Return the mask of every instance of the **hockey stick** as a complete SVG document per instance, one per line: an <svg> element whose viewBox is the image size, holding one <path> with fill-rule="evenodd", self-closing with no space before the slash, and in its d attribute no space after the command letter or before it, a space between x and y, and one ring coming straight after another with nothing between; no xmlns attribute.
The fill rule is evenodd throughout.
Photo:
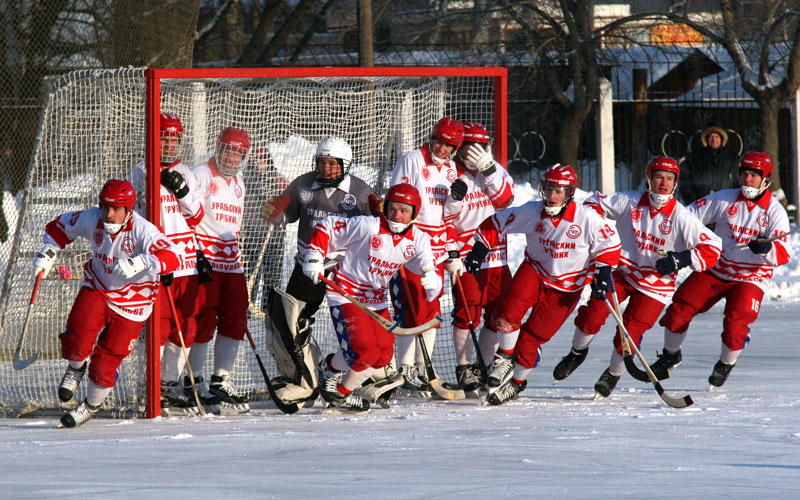
<svg viewBox="0 0 800 500"><path fill-rule="evenodd" d="M284 413L288 414L292 414L297 412L299 408L296 403L287 403L280 399L273 388L270 378L267 372L252 336L248 328L245 328L245 333L250 345L254 352L257 361L265 381L270 397L278 409Z"/></svg>
<svg viewBox="0 0 800 500"><path fill-rule="evenodd" d="M658 379L653 372L624 326L622 319L612 305L610 300L606 298L605 303L618 323L620 332L626 339L628 343L632 348L642 364L644 366L650 381L654 386L660 397L670 406L674 408L684 408L693 404L694 402L691 396L687 395L681 398L674 398L665 392Z"/></svg>
<svg viewBox="0 0 800 500"><path fill-rule="evenodd" d="M477 360L481 370L481 380L484 384L488 377L488 369L482 354L475 330L474 324L471 317L471 313L468 307L466 295L465 295L460 277L457 273L455 279L458 290L464 303L464 309L467 319L469 330L476 353Z"/></svg>
<svg viewBox="0 0 800 500"><path fill-rule="evenodd" d="M441 323L441 319L437 317L419 326L407 328L401 326L382 316L365 305L357 299L346 293L344 289L328 278L322 272L319 275L321 281L355 305L380 324L384 329L397 336L414 336L426 331L437 326Z"/></svg>
<svg viewBox="0 0 800 500"><path fill-rule="evenodd" d="M620 334L621 345L623 353L623 359L628 373L634 378L643 382L649 382L650 380L646 372L640 369L635 363L633 354L629 344L628 339L625 335ZM614 310L616 311L616 315L622 318L622 314L612 277L610 284L610 289L609 293L613 301ZM666 377L656 377L660 380L669 376L667 372Z"/></svg>
<svg viewBox="0 0 800 500"><path fill-rule="evenodd" d="M171 291L165 284L164 288L172 315L175 322L185 362L190 379L191 384L194 397L198 407L201 416L206 416L207 414L196 387L195 379L185 344L184 338L177 313L174 303Z"/></svg>
<svg viewBox="0 0 800 500"><path fill-rule="evenodd" d="M418 335L417 339L419 342L428 379L428 382L436 393L445 400L461 400L466 399L466 394L462 389L454 390L444 387L439 381L437 377L429 354L424 340L423 335ZM408 287L405 269L401 266L400 271L401 276L400 278L402 290L412 314L417 319L416 306L411 299L411 295Z"/></svg>
<svg viewBox="0 0 800 500"><path fill-rule="evenodd" d="M40 271L36 276L33 289L27 310L22 332L18 341L13 360L13 368L16 370L21 370L28 366L37 359L39 354L38 352L29 358L23 360L20 357L28 330L33 306L36 300L38 292L43 276L43 271Z"/></svg>
<svg viewBox="0 0 800 500"><path fill-rule="evenodd" d="M270 225L261 247L255 269L248 280L247 287L250 298L254 296L253 286L256 284L261 269L268 245L275 229L275 226ZM248 308L251 314L263 319L265 315L265 313L254 305L251 300Z"/></svg>

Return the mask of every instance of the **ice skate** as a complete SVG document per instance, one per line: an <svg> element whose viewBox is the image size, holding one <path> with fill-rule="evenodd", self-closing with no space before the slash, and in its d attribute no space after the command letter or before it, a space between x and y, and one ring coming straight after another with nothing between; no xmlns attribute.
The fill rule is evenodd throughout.
<svg viewBox="0 0 800 500"><path fill-rule="evenodd" d="M332 370L325 357L318 363L318 373L320 394L325 402L330 403L335 399L338 386L341 381L344 373L340 371L337 372Z"/></svg>
<svg viewBox="0 0 800 500"><path fill-rule="evenodd" d="M514 363L512 356L501 351L498 351L495 355L493 363L491 367L487 382L487 385L492 388L501 386L510 375L513 369Z"/></svg>
<svg viewBox="0 0 800 500"><path fill-rule="evenodd" d="M659 381L670 377L670 370L680 365L682 361L682 354L680 349L674 353L671 353L664 349L661 354L658 355L658 359L650 366L650 368Z"/></svg>
<svg viewBox="0 0 800 500"><path fill-rule="evenodd" d="M735 363L729 364L723 363L720 359L715 365L711 375L709 376L708 380L710 384L709 391L713 390L714 388L721 387L726 381L732 369L735 365Z"/></svg>
<svg viewBox="0 0 800 500"><path fill-rule="evenodd" d="M472 366L468 364L465 364L456 366L456 376L459 387L465 391L477 391L482 384L479 378L475 373Z"/></svg>
<svg viewBox="0 0 800 500"><path fill-rule="evenodd" d="M522 384L518 384L510 379L498 389L487 396L486 401L493 405L500 405L508 401L519 398L520 393L527 387L527 381L523 381Z"/></svg>
<svg viewBox="0 0 800 500"><path fill-rule="evenodd" d="M346 396L337 391L333 401L328 404L323 413L330 414L338 414L367 413L370 411L370 406L369 402L364 400L353 392Z"/></svg>
<svg viewBox="0 0 800 500"><path fill-rule="evenodd" d="M85 399L79 406L63 415L60 420L60 427L74 428L81 425L92 418L99 409L99 406L95 407L89 405Z"/></svg>
<svg viewBox="0 0 800 500"><path fill-rule="evenodd" d="M579 351L574 348L571 348L570 352L557 364L553 371L554 383L555 384L571 375L583 362L587 356L588 352L588 347Z"/></svg>
<svg viewBox="0 0 800 500"><path fill-rule="evenodd" d="M73 397L80 383L86 372L88 363L84 362L83 366L79 369L74 369L69 363L59 385L58 394L59 399L63 402L69 402Z"/></svg>
<svg viewBox="0 0 800 500"><path fill-rule="evenodd" d="M229 375L217 376L219 375L212 375L209 387L209 392L214 395L220 397L220 414L237 414L250 412L249 397L245 394L238 392L233 385Z"/></svg>
<svg viewBox="0 0 800 500"><path fill-rule="evenodd" d="M187 395L181 385L176 381L168 381L170 382L161 381L161 412L163 417L182 416L197 414L199 410L193 395Z"/></svg>
<svg viewBox="0 0 800 500"><path fill-rule="evenodd" d="M619 380L620 376L611 374L608 368L601 374L601 376L593 388L596 392L594 399L601 399L609 397Z"/></svg>

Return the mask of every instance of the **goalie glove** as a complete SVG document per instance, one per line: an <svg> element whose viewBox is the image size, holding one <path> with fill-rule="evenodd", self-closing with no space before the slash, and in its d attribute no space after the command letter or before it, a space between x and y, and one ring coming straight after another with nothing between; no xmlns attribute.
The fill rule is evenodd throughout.
<svg viewBox="0 0 800 500"><path fill-rule="evenodd" d="M38 253L33 261L34 269L34 276L37 276L41 271L42 275L42 279L46 278L53 267L56 259L57 251L46 244Z"/></svg>
<svg viewBox="0 0 800 500"><path fill-rule="evenodd" d="M196 267L198 274L198 279L199 283L207 283L213 280L212 276L213 270L212 266L206 258L204 254L201 250L197 250L196 254L197 262Z"/></svg>
<svg viewBox="0 0 800 500"><path fill-rule="evenodd" d="M450 192L451 196L455 201L459 201L463 200L466 195L468 190L468 186L464 181L460 179L456 179L450 186Z"/></svg>
<svg viewBox="0 0 800 500"><path fill-rule="evenodd" d="M149 267L145 261L144 257L141 254L136 256L119 259L113 264L112 269L113 272L126 278L131 278L136 275L145 270Z"/></svg>
<svg viewBox="0 0 800 500"><path fill-rule="evenodd" d="M666 256L656 261L655 266L661 276L665 276L673 273L687 266L691 265L691 250L683 250L685 251L677 252L669 251Z"/></svg>
<svg viewBox="0 0 800 500"><path fill-rule="evenodd" d="M476 276L478 275L483 261L488 253L488 248L482 243L478 241L475 241L473 247L464 259L464 269L468 272Z"/></svg>
<svg viewBox="0 0 800 500"><path fill-rule="evenodd" d="M760 234L756 239L752 240L747 244L750 251L756 254L766 254L771 250L772 246L772 241L764 241L768 238Z"/></svg>
<svg viewBox="0 0 800 500"><path fill-rule="evenodd" d="M307 254L301 271L315 284L319 284L319 275L324 272L323 257L317 252L312 251Z"/></svg>
<svg viewBox="0 0 800 500"><path fill-rule="evenodd" d="M605 300L608 290L609 292L611 276L611 266L603 266L597 268L593 279L590 284L590 287L592 291L592 297L599 300Z"/></svg>
<svg viewBox="0 0 800 500"><path fill-rule="evenodd" d="M275 223L277 219L286 209L290 201L290 197L284 193L280 195L271 197L264 205L262 211L262 218L270 223Z"/></svg>
<svg viewBox="0 0 800 500"><path fill-rule="evenodd" d="M465 157L465 163L468 168L476 169L486 176L490 175L495 172L495 167L491 152L484 149L482 145L476 143L468 146Z"/></svg>
<svg viewBox="0 0 800 500"><path fill-rule="evenodd" d="M425 291L426 293L426 300L431 303L439 294L442 289L442 280L436 272L432 270L424 270L420 283Z"/></svg>
<svg viewBox="0 0 800 500"><path fill-rule="evenodd" d="M371 216L379 216L383 214L384 200L374 194L370 194L368 200L370 212Z"/></svg>
<svg viewBox="0 0 800 500"><path fill-rule="evenodd" d="M184 177L179 172L168 169L161 170L160 179L161 185L173 192L177 199L183 199L189 192L189 188L185 181Z"/></svg>
<svg viewBox="0 0 800 500"><path fill-rule="evenodd" d="M457 275L462 277L463 273L463 264L460 258L459 252L455 250L449 250L448 253L448 257L445 261L444 266L447 271L453 276Z"/></svg>

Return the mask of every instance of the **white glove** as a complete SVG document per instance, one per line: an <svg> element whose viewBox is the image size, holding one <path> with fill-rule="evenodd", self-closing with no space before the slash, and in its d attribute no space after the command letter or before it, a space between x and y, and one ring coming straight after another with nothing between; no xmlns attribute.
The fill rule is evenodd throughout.
<svg viewBox="0 0 800 500"><path fill-rule="evenodd" d="M485 150L480 144L472 144L468 146L466 153L465 163L468 168L475 169L482 172L494 166L494 162L490 151Z"/></svg>
<svg viewBox="0 0 800 500"><path fill-rule="evenodd" d="M323 257L317 252L311 252L306 255L305 261L302 267L302 272L315 284L319 283L319 274L324 272Z"/></svg>
<svg viewBox="0 0 800 500"><path fill-rule="evenodd" d="M126 278L131 278L148 268L148 266L141 254L136 256L119 259L112 265L112 271Z"/></svg>
<svg viewBox="0 0 800 500"><path fill-rule="evenodd" d="M52 247L45 245L39 252L33 261L34 269L34 276L37 276L41 271L43 279L47 277L55 262L57 253Z"/></svg>
<svg viewBox="0 0 800 500"><path fill-rule="evenodd" d="M442 289L442 280L436 272L431 270L425 270L420 282L426 293L426 301L431 302L438 296Z"/></svg>
<svg viewBox="0 0 800 500"><path fill-rule="evenodd" d="M464 268L461 260L458 251L452 250L448 252L448 259L445 260L444 265L445 269L453 276L457 275L462 277Z"/></svg>

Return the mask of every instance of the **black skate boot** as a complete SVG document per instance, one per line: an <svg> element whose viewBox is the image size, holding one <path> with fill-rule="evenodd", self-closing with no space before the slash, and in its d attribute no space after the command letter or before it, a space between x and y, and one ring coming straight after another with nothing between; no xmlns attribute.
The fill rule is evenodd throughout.
<svg viewBox="0 0 800 500"><path fill-rule="evenodd" d="M217 376L219 375L212 375L209 387L209 392L219 397L221 401L233 405L240 405L249 403L249 397L245 394L238 392L233 385L229 375Z"/></svg>
<svg viewBox="0 0 800 500"><path fill-rule="evenodd" d="M488 387L499 387L509 375L513 369L514 363L512 355L499 351L495 355L493 363L491 367L487 382Z"/></svg>
<svg viewBox="0 0 800 500"><path fill-rule="evenodd" d="M61 424L65 427L70 428L78 427L93 417L99 409L99 406L95 407L89 405L85 399L79 406L63 415L60 420Z"/></svg>
<svg viewBox="0 0 800 500"><path fill-rule="evenodd" d="M472 365L466 364L456 366L456 376L459 387L465 391L476 391L481 385L481 380L475 375Z"/></svg>
<svg viewBox="0 0 800 500"><path fill-rule="evenodd" d="M187 395L178 381L161 381L161 400L162 416L172 416L193 414L198 411L197 404L193 395Z"/></svg>
<svg viewBox="0 0 800 500"><path fill-rule="evenodd" d="M671 353L665 349L658 356L658 358L650 367L654 374L659 380L663 380L669 378L670 374L670 370L680 365L682 361L682 355L681 350Z"/></svg>
<svg viewBox="0 0 800 500"><path fill-rule="evenodd" d="M509 380L497 390L487 396L487 402L493 405L500 405L510 400L519 398L519 394L527 387L527 381L523 381L521 385L513 381L515 380Z"/></svg>
<svg viewBox="0 0 800 500"><path fill-rule="evenodd" d="M353 413L359 413L368 412L370 409L370 403L354 393L351 393L346 396L337 391L333 400L328 405L326 409L330 412Z"/></svg>
<svg viewBox="0 0 800 500"><path fill-rule="evenodd" d="M327 362L327 358L323 358L318 364L318 374L320 393L325 402L332 403L336 397L338 385L341 381L344 373L340 371L334 371Z"/></svg>
<svg viewBox="0 0 800 500"><path fill-rule="evenodd" d="M594 387L595 392L604 398L609 396L615 387L621 377L616 375L611 374L608 368L601 374L601 376Z"/></svg>
<svg viewBox="0 0 800 500"><path fill-rule="evenodd" d="M218 412L221 399L217 396L210 393L204 381L204 377L200 376L196 376L194 379L196 388L201 402L208 411L213 412ZM195 400L190 377L186 374L183 381L183 390L185 395L193 400Z"/></svg>
<svg viewBox="0 0 800 500"><path fill-rule="evenodd" d="M87 370L87 364L85 361L81 369L75 369L68 365L64 375L61 380L58 391L58 397L63 402L67 402L71 400Z"/></svg>
<svg viewBox="0 0 800 500"><path fill-rule="evenodd" d="M558 363L554 369L553 374L554 379L556 382L564 379L571 375L583 362L587 356L588 352L588 347L581 350L577 350L571 347L571 351Z"/></svg>
<svg viewBox="0 0 800 500"><path fill-rule="evenodd" d="M711 375L709 376L708 380L711 385L717 387L721 387L726 381L732 369L735 365L735 363L729 364L723 363L720 359L715 365Z"/></svg>

